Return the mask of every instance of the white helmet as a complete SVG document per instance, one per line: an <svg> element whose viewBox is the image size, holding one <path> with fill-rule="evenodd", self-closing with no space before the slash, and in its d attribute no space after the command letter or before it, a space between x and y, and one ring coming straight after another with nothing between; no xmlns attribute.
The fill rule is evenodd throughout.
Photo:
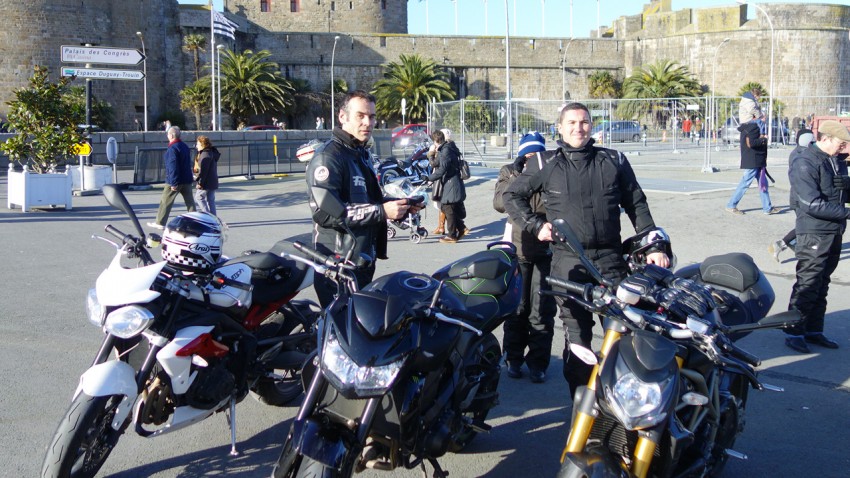
<svg viewBox="0 0 850 478"><path fill-rule="evenodd" d="M223 234L225 227L217 217L211 214L202 212L193 212L180 215L168 222L163 236L161 253L163 258L175 268L189 272L202 273L211 271L221 258L224 239Z"/></svg>

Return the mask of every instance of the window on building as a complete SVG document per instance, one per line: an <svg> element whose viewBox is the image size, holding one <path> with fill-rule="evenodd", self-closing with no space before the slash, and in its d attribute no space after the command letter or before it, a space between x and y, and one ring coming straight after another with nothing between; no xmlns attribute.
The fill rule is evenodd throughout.
<svg viewBox="0 0 850 478"><path fill-rule="evenodd" d="M386 5L386 0L382 0L381 3L382 10L386 10L387 6Z"/></svg>
<svg viewBox="0 0 850 478"><path fill-rule="evenodd" d="M330 5L330 9L331 11L335 11L335 2L332 1Z"/></svg>
<svg viewBox="0 0 850 478"><path fill-rule="evenodd" d="M300 10L300 0L290 0L290 11L293 12L299 12Z"/></svg>
<svg viewBox="0 0 850 478"><path fill-rule="evenodd" d="M352 10L353 10L353 2L349 2L349 9Z"/></svg>
<svg viewBox="0 0 850 478"><path fill-rule="evenodd" d="M270 12L270 6L271 0L260 0L260 8L261 12Z"/></svg>
<svg viewBox="0 0 850 478"><path fill-rule="evenodd" d="M382 36L380 38L379 44L380 42L380 47L386 47L386 37Z"/></svg>

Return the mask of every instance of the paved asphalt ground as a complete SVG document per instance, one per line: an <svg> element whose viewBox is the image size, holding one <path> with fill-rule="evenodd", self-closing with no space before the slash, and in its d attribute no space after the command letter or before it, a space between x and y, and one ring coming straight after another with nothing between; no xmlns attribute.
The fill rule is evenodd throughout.
<svg viewBox="0 0 850 478"><path fill-rule="evenodd" d="M85 320L84 296L113 255L109 245L89 238L108 224L130 231L129 223L100 196L75 197L73 210L41 210L27 214L0 208L0 259L5 280L0 302L0 477L37 477L49 441L68 404L81 372L89 366L102 339L99 331ZM739 343L763 359L760 378L785 388L785 393L753 392L748 406L746 428L735 449L749 455L748 461L730 460L725 476L770 477L844 477L850 468L850 321L850 265L844 255L833 278L825 331L842 345L838 351L815 349L812 355L800 355L784 347L781 331L754 333ZM737 216L724 212L724 206L740 176L736 151L714 152L713 163L720 172L702 174L703 151L688 150L680 154L659 153L657 149L624 147L648 195L654 218L672 237L680 266L720 253L742 251L751 255L768 276L778 296L772 312L784 310L794 277L794 258L786 252L778 264L767 252L767 245L793 227L794 214L762 215L756 190L749 191L739 206L747 215ZM239 457L229 457L229 434L223 414L197 425L153 440L125 434L99 476L126 477L268 476L296 408L269 408L249 398L237 407ZM547 383L540 385L503 376L500 387L501 403L491 414L492 433L480 436L463 454L447 456L440 461L453 477L554 476L566 434L571 401L560 373L563 332L558 326ZM219 213L230 227L225 249L228 254L269 247L278 239L308 232L310 228L303 177L226 180L218 194ZM379 263L379 274L401 269L430 272L451 261L474 252L502 235L503 218L490 207L496 169L475 168L468 184L469 237L455 245L438 244L432 237L417 245L408 241L404 230L390 244L390 260ZM787 148L771 149L769 163L777 183L771 191L775 206L788 208ZM159 198L159 189L126 193L144 222L153 219ZM397 471L391 476L422 476L418 471ZM0 183L0 199L5 205L7 188ZM425 226L435 227L433 208ZM364 476L382 476L375 471Z"/></svg>

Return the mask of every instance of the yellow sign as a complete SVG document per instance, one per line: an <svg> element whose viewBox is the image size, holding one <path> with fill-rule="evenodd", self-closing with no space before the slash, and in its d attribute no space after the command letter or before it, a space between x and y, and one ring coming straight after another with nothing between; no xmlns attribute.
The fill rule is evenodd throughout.
<svg viewBox="0 0 850 478"><path fill-rule="evenodd" d="M79 143L73 146L73 150L75 155L87 157L91 155L92 151L92 146L88 143Z"/></svg>

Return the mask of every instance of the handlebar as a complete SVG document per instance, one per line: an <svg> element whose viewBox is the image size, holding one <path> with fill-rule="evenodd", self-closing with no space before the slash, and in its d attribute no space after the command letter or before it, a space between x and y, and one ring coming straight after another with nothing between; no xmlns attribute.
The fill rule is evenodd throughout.
<svg viewBox="0 0 850 478"><path fill-rule="evenodd" d="M124 244L126 244L134 242L132 236L125 234L113 226L111 225L106 225L104 229L106 232L120 240Z"/></svg>
<svg viewBox="0 0 850 478"><path fill-rule="evenodd" d="M299 241L293 242L293 247L297 250L311 257L321 265L328 266L333 266L335 262L333 257L321 253L316 250L305 245Z"/></svg>
<svg viewBox="0 0 850 478"><path fill-rule="evenodd" d="M743 361L753 366L754 367L758 367L761 363L760 359L754 355L753 355L737 346L729 340L726 340L722 346L723 350L730 354L730 355Z"/></svg>
<svg viewBox="0 0 850 478"><path fill-rule="evenodd" d="M598 286L594 286L590 284L584 284L550 276L545 279L549 285L563 289L570 293L578 296L586 301L590 301L602 298L608 293L608 289Z"/></svg>

